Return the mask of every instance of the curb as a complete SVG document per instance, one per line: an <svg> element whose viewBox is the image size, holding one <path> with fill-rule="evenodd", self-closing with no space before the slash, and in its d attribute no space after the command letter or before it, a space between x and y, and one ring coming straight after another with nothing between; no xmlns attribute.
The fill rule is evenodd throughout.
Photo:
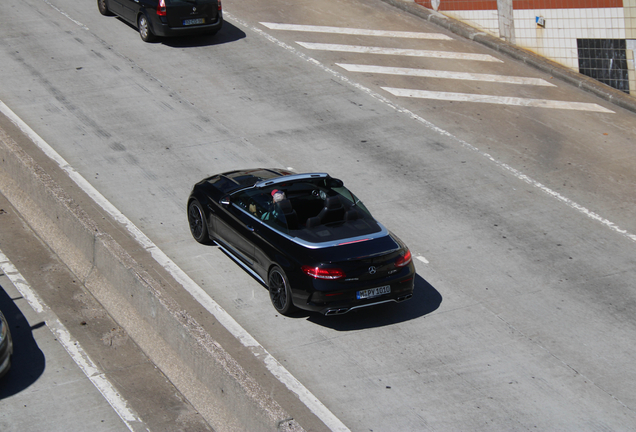
<svg viewBox="0 0 636 432"><path fill-rule="evenodd" d="M39 236L59 257L146 354L190 401L216 431L300 431L304 430L195 319L170 295L165 287L155 279L116 241L97 224L55 181L43 168L0 127L0 190Z"/></svg>
<svg viewBox="0 0 636 432"><path fill-rule="evenodd" d="M494 36L477 29L465 23L424 7L412 1L404 0L380 0L386 3L448 30L461 37L474 41L514 59L522 62L565 82L591 93L613 104L636 113L636 98L602 83L594 79L573 71L558 63Z"/></svg>

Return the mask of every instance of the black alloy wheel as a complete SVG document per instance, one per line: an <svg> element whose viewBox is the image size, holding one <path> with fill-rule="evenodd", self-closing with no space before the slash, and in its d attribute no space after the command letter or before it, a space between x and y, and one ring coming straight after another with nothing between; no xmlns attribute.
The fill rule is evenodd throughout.
<svg viewBox="0 0 636 432"><path fill-rule="evenodd" d="M150 29L150 26L146 16L142 12L138 19L138 28L141 38L145 42L151 42L155 40L155 36Z"/></svg>
<svg viewBox="0 0 636 432"><path fill-rule="evenodd" d="M98 8L100 13L105 16L112 16L113 14L108 7L108 1L106 0L97 0Z"/></svg>
<svg viewBox="0 0 636 432"><path fill-rule="evenodd" d="M271 302L276 310L283 315L289 315L296 309L292 302L291 293L287 279L283 271L278 266L274 266L270 271L268 281L269 290Z"/></svg>
<svg viewBox="0 0 636 432"><path fill-rule="evenodd" d="M200 204L197 200L193 200L190 204L188 210L188 218L191 234L196 241L202 244L210 244L209 234L204 212Z"/></svg>

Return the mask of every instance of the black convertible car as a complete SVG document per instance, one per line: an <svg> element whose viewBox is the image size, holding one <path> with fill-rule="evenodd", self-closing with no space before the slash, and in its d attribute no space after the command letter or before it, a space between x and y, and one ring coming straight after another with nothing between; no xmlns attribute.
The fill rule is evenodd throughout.
<svg viewBox="0 0 636 432"><path fill-rule="evenodd" d="M327 315L342 314L354 309L389 302L399 302L411 298L413 293L415 270L410 251L404 243L373 218L362 202L345 187L342 181L323 173L296 174L282 169L249 169L229 172L212 176L196 184L188 200L188 218L192 236L200 243L216 243L256 278L269 288L272 305L282 314L289 314L296 308L323 313Z"/></svg>

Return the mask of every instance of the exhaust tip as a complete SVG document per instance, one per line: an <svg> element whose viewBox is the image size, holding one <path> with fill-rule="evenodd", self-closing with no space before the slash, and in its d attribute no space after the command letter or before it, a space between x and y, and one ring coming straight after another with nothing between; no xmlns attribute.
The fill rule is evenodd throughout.
<svg viewBox="0 0 636 432"><path fill-rule="evenodd" d="M336 309L330 309L325 312L325 315L328 316L335 315L339 315L347 313L350 309L348 308L340 308Z"/></svg>

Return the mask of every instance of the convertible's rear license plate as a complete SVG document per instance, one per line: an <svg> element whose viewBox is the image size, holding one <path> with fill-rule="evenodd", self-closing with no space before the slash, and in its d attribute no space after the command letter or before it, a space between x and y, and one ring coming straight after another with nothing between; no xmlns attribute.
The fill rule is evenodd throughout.
<svg viewBox="0 0 636 432"><path fill-rule="evenodd" d="M185 26L192 25L203 24L205 23L205 19L203 18L198 18L194 19L187 19L183 20L183 25Z"/></svg>
<svg viewBox="0 0 636 432"><path fill-rule="evenodd" d="M373 298L382 295L387 294L391 292L391 286L384 286L358 291L357 294L357 299L362 299Z"/></svg>

